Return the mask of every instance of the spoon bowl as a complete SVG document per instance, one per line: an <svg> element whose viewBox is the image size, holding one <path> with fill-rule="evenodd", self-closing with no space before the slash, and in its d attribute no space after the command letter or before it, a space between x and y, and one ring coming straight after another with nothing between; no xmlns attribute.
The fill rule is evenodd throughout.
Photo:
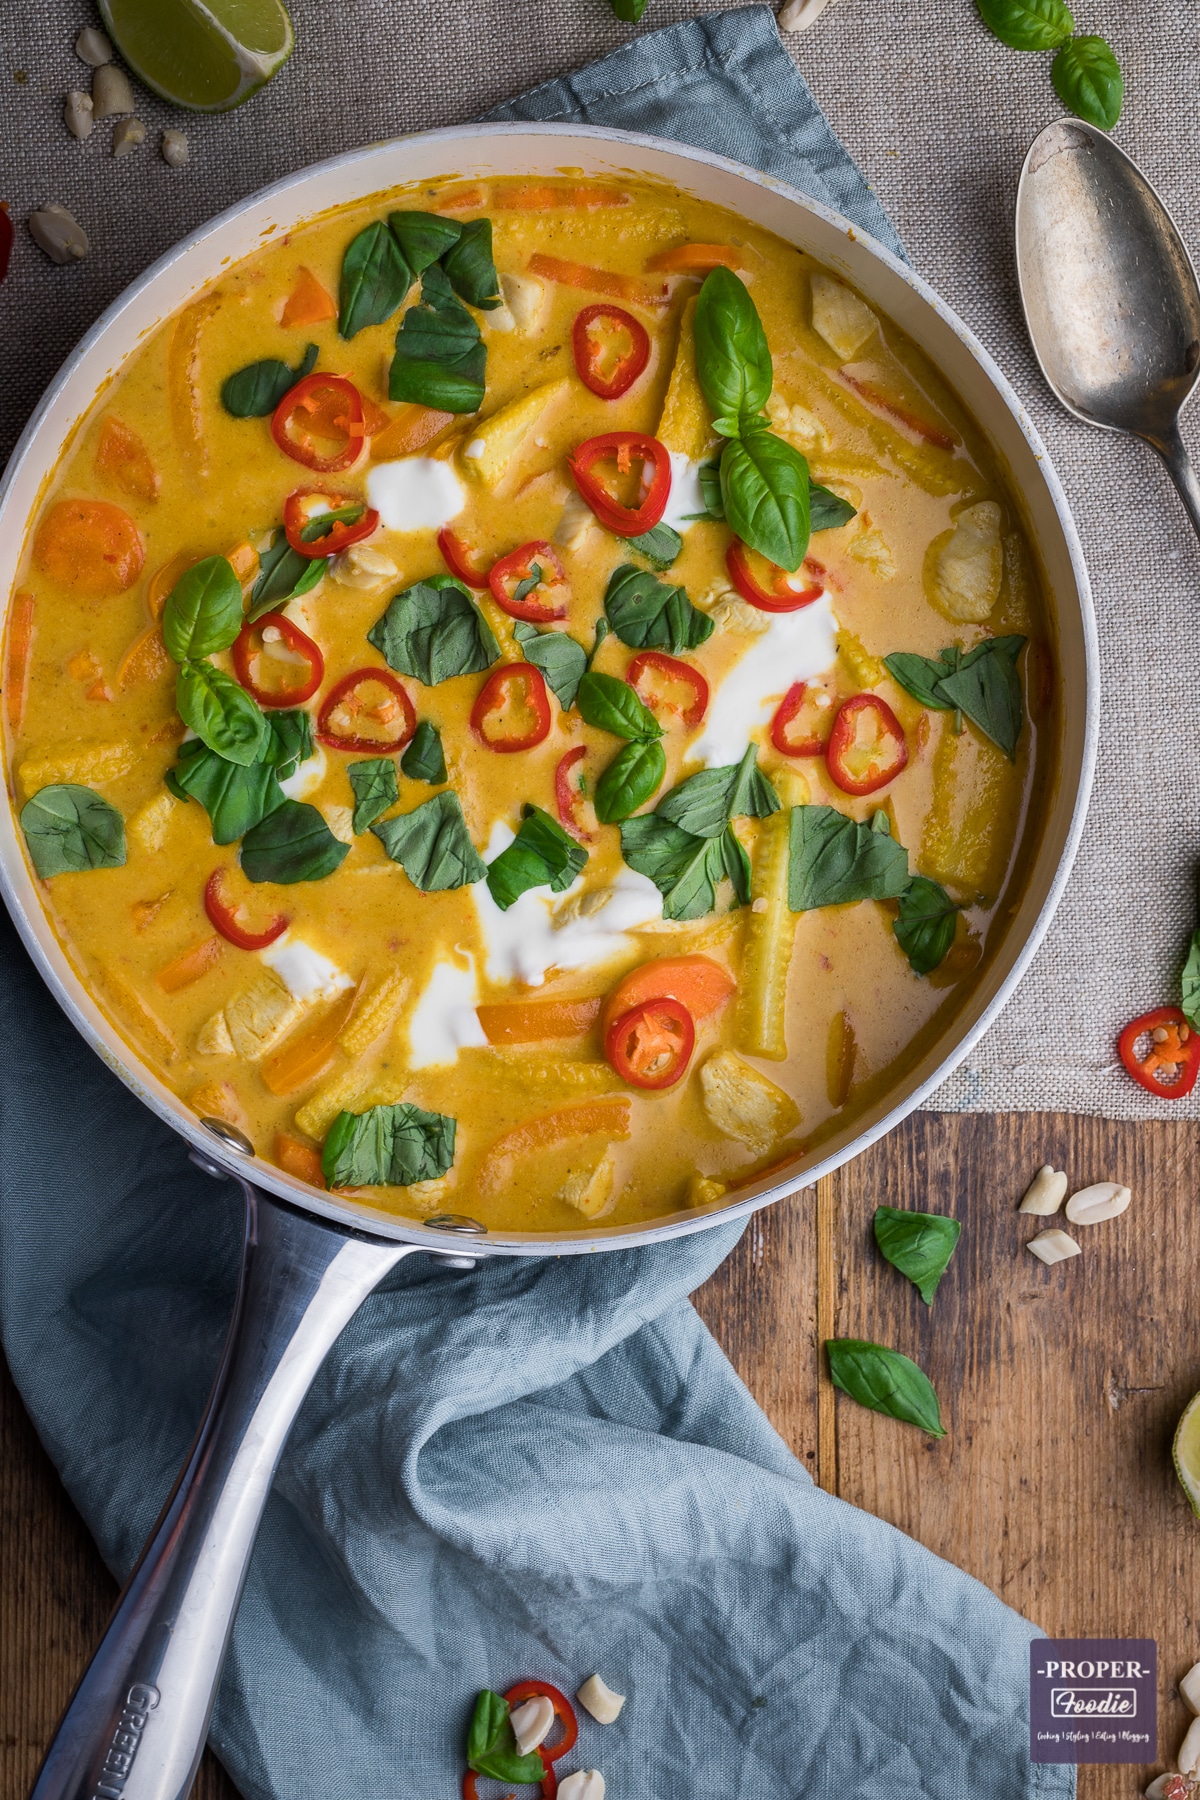
<svg viewBox="0 0 1200 1800"><path fill-rule="evenodd" d="M1137 166L1100 130L1074 119L1057 121L1041 132L1027 154L1018 189L1016 216L1017 275L1028 331L1043 374L1059 401L1084 423L1141 437L1162 456L1200 536L1200 483L1180 437L1178 419L1200 375L1200 284L1183 240L1165 205Z"/></svg>

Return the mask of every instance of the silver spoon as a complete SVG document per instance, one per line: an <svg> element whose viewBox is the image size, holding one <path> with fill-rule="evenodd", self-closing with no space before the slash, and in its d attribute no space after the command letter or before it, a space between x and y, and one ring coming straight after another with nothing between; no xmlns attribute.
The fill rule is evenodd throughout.
<svg viewBox="0 0 1200 1800"><path fill-rule="evenodd" d="M1142 437L1162 458L1200 536L1200 480L1181 439L1178 420L1200 373L1200 285L1182 238L1162 201L1134 163L1104 133L1078 120L1059 120L1041 132L1028 152L1019 184L1016 213L1017 278L1031 342L1047 382L1063 405L1085 423Z"/></svg>

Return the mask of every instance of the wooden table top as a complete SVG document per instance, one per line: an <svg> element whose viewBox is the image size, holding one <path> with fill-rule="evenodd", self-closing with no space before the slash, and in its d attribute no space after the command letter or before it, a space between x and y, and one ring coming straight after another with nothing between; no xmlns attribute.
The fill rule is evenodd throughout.
<svg viewBox="0 0 1200 1800"><path fill-rule="evenodd" d="M916 1115L835 1177L755 1216L737 1249L695 1299L703 1316L774 1425L823 1487L891 1522L974 1575L1054 1636L1156 1637L1160 1651L1160 1763L1173 1756L1189 1720L1173 1684L1200 1655L1200 1529L1173 1474L1169 1450L1177 1416L1200 1382L1191 1275L1200 1264L1195 1131L1181 1123L1122 1125L1064 1115ZM0 1800L24 1800L50 1733L103 1626L115 1589L37 1440L5 1371L0 1422ZM950 1434L941 1442L861 1408L831 1388L818 1346L829 1336L867 1337L910 1353L932 1377ZM1080 1232L1084 1255L1050 1270L1021 1249L1032 1230L1015 1205L1041 1163L1066 1169L1074 1187L1112 1177L1132 1187L1134 1203L1121 1220ZM878 1203L956 1214L966 1229L930 1314L911 1285L874 1251L870 1222ZM1080 1800L1119 1800L1140 1790L1139 1771L1115 1764L1080 1770ZM208 1753L195 1791L199 1800L237 1800L231 1783Z"/></svg>

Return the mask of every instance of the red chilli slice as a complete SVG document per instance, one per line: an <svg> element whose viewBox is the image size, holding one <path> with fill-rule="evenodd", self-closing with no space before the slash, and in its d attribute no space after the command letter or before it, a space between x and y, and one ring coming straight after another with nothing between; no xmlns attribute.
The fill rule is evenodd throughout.
<svg viewBox="0 0 1200 1800"><path fill-rule="evenodd" d="M350 673L337 682L325 697L318 716L316 737L323 745L347 752L373 752L379 755L391 754L403 748L413 736L417 722L412 702L398 679L390 670L365 666ZM339 727L338 716L355 726L375 721L380 728L376 736L358 729L344 730ZM367 704L372 684L385 690L383 695Z"/></svg>

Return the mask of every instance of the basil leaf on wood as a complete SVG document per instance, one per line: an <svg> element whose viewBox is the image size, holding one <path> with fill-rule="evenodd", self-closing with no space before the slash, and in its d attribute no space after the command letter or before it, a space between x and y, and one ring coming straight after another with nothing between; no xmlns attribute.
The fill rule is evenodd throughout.
<svg viewBox="0 0 1200 1800"><path fill-rule="evenodd" d="M205 558L184 572L166 599L162 619L163 638L168 653L176 663L206 657L230 647L241 631L244 621L242 588L230 563L223 555Z"/></svg>
<svg viewBox="0 0 1200 1800"><path fill-rule="evenodd" d="M605 824L617 823L627 818L650 799L662 783L666 772L666 755L661 740L657 739L628 741L601 774L596 784L594 803L598 820Z"/></svg>
<svg viewBox="0 0 1200 1800"><path fill-rule="evenodd" d="M820 804L793 807L790 819L789 868L789 908L798 913L829 905L841 905L868 899L899 898L910 882L907 852L886 833L872 829L870 824L858 822L834 808Z"/></svg>
<svg viewBox="0 0 1200 1800"><path fill-rule="evenodd" d="M240 855L241 869L250 881L289 884L323 879L335 871L348 853L349 846L334 835L318 809L306 803L285 799L243 837Z"/></svg>
<svg viewBox="0 0 1200 1800"><path fill-rule="evenodd" d="M790 572L799 568L808 545L810 533L808 464L793 446L763 427L757 426L726 445L720 463L721 492L726 521L737 536L768 559Z"/></svg>
<svg viewBox="0 0 1200 1800"><path fill-rule="evenodd" d="M1119 120L1123 102L1123 78L1114 53L1105 39L1097 35L1081 35L1062 45L1051 66L1051 81L1060 99L1069 110L1092 125L1110 132Z"/></svg>
<svg viewBox="0 0 1200 1800"><path fill-rule="evenodd" d="M274 412L290 389L312 372L318 357L318 347L310 342L299 365L293 370L280 360L266 359L247 365L227 378L220 390L221 401L227 412L238 418L267 416Z"/></svg>
<svg viewBox="0 0 1200 1800"><path fill-rule="evenodd" d="M893 931L913 970L919 976L927 975L941 964L954 941L959 908L940 884L926 877L916 876L909 883L900 897L898 915L893 922Z"/></svg>
<svg viewBox="0 0 1200 1800"><path fill-rule="evenodd" d="M395 596L367 636L394 671L414 677L429 687L459 675L483 672L499 658L500 650L494 635L464 588L451 578L435 577L416 583Z"/></svg>
<svg viewBox="0 0 1200 1800"><path fill-rule="evenodd" d="M649 572L630 564L622 564L614 571L608 583L604 602L607 619L615 635L629 647L666 649L674 656L705 641L714 631L714 621L691 603L683 587L665 585Z"/></svg>
<svg viewBox="0 0 1200 1800"><path fill-rule="evenodd" d="M413 884L423 892L446 891L479 882L488 871L471 842L456 792L447 788L409 812L376 824L371 828L391 860L399 864Z"/></svg>
<svg viewBox="0 0 1200 1800"><path fill-rule="evenodd" d="M933 709L962 712L1013 761L1023 722L1022 692L1015 666L1026 641L1020 634L987 639L965 654L958 645L943 649L937 659L900 651L883 659L893 679L922 704Z"/></svg>
<svg viewBox="0 0 1200 1800"><path fill-rule="evenodd" d="M165 774L166 785L180 800L196 799L208 813L213 843L222 846L239 840L286 800L279 784L281 771L264 760L246 766L228 761L197 739L181 744L176 765Z"/></svg>
<svg viewBox="0 0 1200 1800"><path fill-rule="evenodd" d="M985 24L1005 44L1017 50L1036 51L1055 48L1071 36L1074 30L1074 20L1063 0L976 0L978 10Z"/></svg>
<svg viewBox="0 0 1200 1800"><path fill-rule="evenodd" d="M911 1359L891 1349L862 1340L836 1339L825 1342L834 1384L869 1409L915 1425L937 1439L945 1436L937 1396L929 1380Z"/></svg>
<svg viewBox="0 0 1200 1800"><path fill-rule="evenodd" d="M259 573L251 590L246 622L253 622L267 612L280 609L288 600L299 597L316 586L327 572L330 558L305 558L288 543L285 533L281 527L275 533L269 546L261 555Z"/></svg>
<svg viewBox="0 0 1200 1800"><path fill-rule="evenodd" d="M809 480L809 509L810 533L841 527L856 516L856 509L850 503L820 484L813 482Z"/></svg>
<svg viewBox="0 0 1200 1800"><path fill-rule="evenodd" d="M708 273L701 287L693 319L697 376L718 432L731 437L739 432L747 416L760 414L769 399L773 383L772 361L768 344L756 307L744 283L730 270L719 267Z"/></svg>
<svg viewBox="0 0 1200 1800"><path fill-rule="evenodd" d="M126 859L124 820L119 811L91 789L78 784L54 784L41 788L23 807L20 819L33 864L39 877L47 879L63 873L124 866Z"/></svg>
<svg viewBox="0 0 1200 1800"><path fill-rule="evenodd" d="M701 917L714 910L717 884L730 870L728 865L732 860L723 836L718 839L701 838L661 817L659 811L628 818L621 826L622 854L628 866L652 880L663 895L663 917L679 921Z"/></svg>
<svg viewBox="0 0 1200 1800"><path fill-rule="evenodd" d="M261 760L270 738L266 718L250 695L236 681L209 662L188 660L178 670L176 689L177 710L184 721L208 747L232 762L248 765Z"/></svg>
<svg viewBox="0 0 1200 1800"><path fill-rule="evenodd" d="M456 244L441 258L441 265L455 293L469 305L484 310L492 310L501 304L498 275L493 261L491 220L484 218L463 223Z"/></svg>
<svg viewBox="0 0 1200 1800"><path fill-rule="evenodd" d="M487 866L486 877L488 888L497 906L505 911L528 889L549 885L556 894L568 888L588 861L588 853L541 808L528 804L523 809L523 820L514 841Z"/></svg>
<svg viewBox="0 0 1200 1800"><path fill-rule="evenodd" d="M550 629L540 630L529 621L514 621L513 636L521 646L526 660L539 668L565 712L574 704L580 681L588 665L588 657L582 646L567 633Z"/></svg>
<svg viewBox="0 0 1200 1800"><path fill-rule="evenodd" d="M375 220L356 235L345 250L340 278L338 330L343 339L350 340L363 328L383 323L392 316L407 296L415 277L395 237L384 223Z"/></svg>
<svg viewBox="0 0 1200 1800"><path fill-rule="evenodd" d="M961 1225L958 1220L941 1215L880 1206L874 1214L874 1233L881 1255L914 1283L927 1306L931 1305L937 1287L953 1255L961 1233Z"/></svg>
<svg viewBox="0 0 1200 1800"><path fill-rule="evenodd" d="M629 741L657 739L663 737L663 728L629 683L617 677L590 670L580 679L577 695L578 709L586 723Z"/></svg>
<svg viewBox="0 0 1200 1800"><path fill-rule="evenodd" d="M1181 1008L1190 1027L1194 1030L1200 1030L1200 929L1192 934L1181 978Z"/></svg>
<svg viewBox="0 0 1200 1800"><path fill-rule="evenodd" d="M764 818L779 810L782 804L771 782L757 767L757 748L751 743L739 764L700 771L672 789L656 809L658 815L700 837L717 838L735 816Z"/></svg>
<svg viewBox="0 0 1200 1800"><path fill-rule="evenodd" d="M683 547L682 536L669 525L661 522L647 532L624 540L630 547L644 557L658 570L666 570L678 559Z"/></svg>
<svg viewBox="0 0 1200 1800"><path fill-rule="evenodd" d="M478 325L452 291L447 276L437 264L432 264L422 276L421 300L404 314L389 377L389 398L458 414L475 412L481 406L485 391L486 351Z"/></svg>
<svg viewBox="0 0 1200 1800"><path fill-rule="evenodd" d="M411 741L401 757L400 768L406 776L434 785L447 781L447 768L440 734L437 727L427 720L423 720L418 725Z"/></svg>
<svg viewBox="0 0 1200 1800"><path fill-rule="evenodd" d="M453 1164L457 1123L453 1117L426 1111L410 1103L373 1106L360 1114L343 1111L332 1122L323 1147L321 1167L330 1188L382 1185L407 1186L442 1176ZM532 1759L542 1771L540 1757Z"/></svg>
<svg viewBox="0 0 1200 1800"><path fill-rule="evenodd" d="M455 246L463 229L459 222L441 215L417 211L393 211L388 216L388 226L407 264L415 275L421 275Z"/></svg>
<svg viewBox="0 0 1200 1800"><path fill-rule="evenodd" d="M347 773L355 798L352 825L355 834L362 834L379 819L399 798L399 785L395 762L392 757L379 757L356 762L348 766Z"/></svg>

